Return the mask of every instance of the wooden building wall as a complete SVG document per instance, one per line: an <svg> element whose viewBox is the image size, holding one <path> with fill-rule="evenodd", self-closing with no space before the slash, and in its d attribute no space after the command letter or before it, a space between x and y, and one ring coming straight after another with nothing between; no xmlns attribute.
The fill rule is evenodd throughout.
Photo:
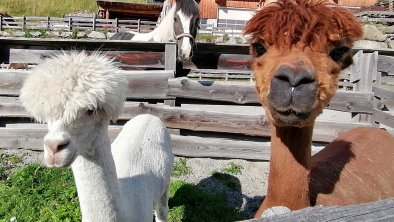
<svg viewBox="0 0 394 222"><path fill-rule="evenodd" d="M225 7L238 8L257 9L259 5L259 0L201 0L199 4L200 6L200 12L201 18L217 19L217 13L218 7Z"/></svg>

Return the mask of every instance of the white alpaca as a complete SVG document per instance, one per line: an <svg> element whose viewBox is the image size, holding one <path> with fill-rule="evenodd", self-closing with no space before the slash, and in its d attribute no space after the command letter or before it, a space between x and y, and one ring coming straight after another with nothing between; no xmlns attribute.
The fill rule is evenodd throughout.
<svg viewBox="0 0 394 222"><path fill-rule="evenodd" d="M25 108L39 121L48 123L48 132L44 139L44 161L50 167L63 167L71 165L77 188L82 214L82 221L122 221L153 222L153 211L156 211L156 221L167 221L168 207L168 200L167 191L173 163L173 156L170 144L170 136L163 123L157 118L151 115L140 115L126 123L119 135L111 146L108 131L109 120L116 120L122 109L125 96L127 79L119 71L111 60L98 54L88 55L84 52L80 53L73 52L50 59L35 68L25 82L22 88L20 98Z"/></svg>

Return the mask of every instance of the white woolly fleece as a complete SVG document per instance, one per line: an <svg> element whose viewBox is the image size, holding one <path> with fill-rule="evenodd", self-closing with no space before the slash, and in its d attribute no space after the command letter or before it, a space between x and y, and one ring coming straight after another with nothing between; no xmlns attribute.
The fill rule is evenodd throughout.
<svg viewBox="0 0 394 222"><path fill-rule="evenodd" d="M70 122L77 118L78 111L87 109L98 110L104 110L113 121L116 120L122 109L127 87L127 80L112 60L102 55L97 52L90 55L83 51L81 52L66 52L51 58L34 68L26 80L21 90L20 97L23 105L32 115L38 122L46 122L56 119L61 119L66 122Z"/></svg>

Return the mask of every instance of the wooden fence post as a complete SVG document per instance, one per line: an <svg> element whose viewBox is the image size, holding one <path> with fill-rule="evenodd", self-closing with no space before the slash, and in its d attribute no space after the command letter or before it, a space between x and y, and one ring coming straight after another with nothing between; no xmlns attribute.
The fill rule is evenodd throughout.
<svg viewBox="0 0 394 222"><path fill-rule="evenodd" d="M176 75L176 71L177 67L176 68L177 58L177 47L176 43L172 43L174 42L170 43L166 43L165 48L165 70L173 70L174 72L174 76L172 77L173 79ZM168 100L164 100L164 104L167 105L171 106L175 106L176 102L175 99L169 99L171 100L166 99Z"/></svg>
<svg viewBox="0 0 394 222"><path fill-rule="evenodd" d="M361 50L354 55L353 60L354 58L354 63L351 69L350 81L354 84L353 91L362 92L372 92L373 82L377 80L377 76L378 74L377 70L378 58L378 52L376 51L372 53L365 53ZM352 116L361 122L371 122L371 114L355 114Z"/></svg>
<svg viewBox="0 0 394 222"><path fill-rule="evenodd" d="M177 46L176 43L166 43L165 48L165 70L174 70L175 72L176 68L177 50Z"/></svg>
<svg viewBox="0 0 394 222"><path fill-rule="evenodd" d="M47 30L50 31L50 18L51 17L47 16Z"/></svg>
<svg viewBox="0 0 394 222"><path fill-rule="evenodd" d="M137 22L137 32L139 33L141 30L141 19L138 19Z"/></svg>
<svg viewBox="0 0 394 222"><path fill-rule="evenodd" d="M3 18L0 14L0 31L4 30L3 29L2 26Z"/></svg>
<svg viewBox="0 0 394 222"><path fill-rule="evenodd" d="M72 30L72 19L73 18L69 17L68 26L68 31L71 32Z"/></svg>
<svg viewBox="0 0 394 222"><path fill-rule="evenodd" d="M115 33L119 32L118 31L118 27L119 29L118 24L119 26L118 22L118 18L115 18L115 25L114 23Z"/></svg>
<svg viewBox="0 0 394 222"><path fill-rule="evenodd" d="M92 26L94 26L92 28L94 32L96 29L96 15L95 17L94 15L93 20Z"/></svg>
<svg viewBox="0 0 394 222"><path fill-rule="evenodd" d="M22 25L23 30L27 29L26 28L26 17L25 16L21 17L23 18Z"/></svg>

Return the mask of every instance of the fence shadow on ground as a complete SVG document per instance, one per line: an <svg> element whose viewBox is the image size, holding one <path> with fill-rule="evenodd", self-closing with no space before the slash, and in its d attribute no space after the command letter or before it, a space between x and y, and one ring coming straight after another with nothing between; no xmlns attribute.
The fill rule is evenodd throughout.
<svg viewBox="0 0 394 222"><path fill-rule="evenodd" d="M190 184L180 181L176 181L179 185L174 193L170 192L169 206L174 216L179 216L178 220L174 218L168 218L177 221L181 218L181 221L197 221L201 222L206 221L212 222L217 221L223 222L228 221L235 221L249 219L257 209L262 198L257 196L250 198L242 194L242 189L241 184L238 178L230 174L220 173L216 172L211 176L202 180L196 185ZM242 200L245 199L246 203L244 205ZM179 210L179 213L173 213Z"/></svg>

